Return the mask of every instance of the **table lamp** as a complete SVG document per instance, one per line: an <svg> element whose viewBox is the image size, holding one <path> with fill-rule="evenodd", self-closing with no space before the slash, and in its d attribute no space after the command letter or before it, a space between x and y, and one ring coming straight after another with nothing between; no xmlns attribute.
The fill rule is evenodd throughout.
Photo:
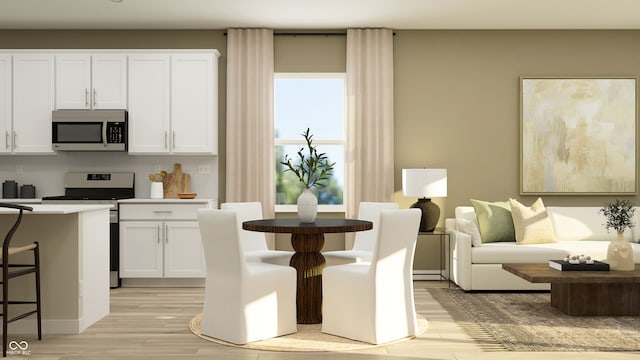
<svg viewBox="0 0 640 360"><path fill-rule="evenodd" d="M447 169L428 169L402 169L402 184L404 196L418 196L418 201L409 207L421 209L422 213L419 232L430 232L434 231L440 216L440 207L431 201L432 197L447 197Z"/></svg>

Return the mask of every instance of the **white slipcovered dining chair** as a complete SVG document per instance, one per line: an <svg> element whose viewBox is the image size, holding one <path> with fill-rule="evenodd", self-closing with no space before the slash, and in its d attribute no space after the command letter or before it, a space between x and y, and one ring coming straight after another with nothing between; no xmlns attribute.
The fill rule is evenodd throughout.
<svg viewBox="0 0 640 360"><path fill-rule="evenodd" d="M244 230L241 228L244 221L263 219L261 202L229 202L221 204L221 209L226 210L232 210L236 211L236 216L240 239L243 244L243 250L247 261L257 261L281 265L289 265L290 259L294 253L292 251L272 250L268 249L264 233Z"/></svg>
<svg viewBox="0 0 640 360"><path fill-rule="evenodd" d="M374 224L371 230L355 232L354 243L352 249L348 250L327 251L322 253L325 258L326 266L330 266L358 262L366 262L370 261L373 254L373 250L375 246L379 224L379 218L381 210L391 210L399 208L399 204L392 202L359 202L358 219L370 221Z"/></svg>
<svg viewBox="0 0 640 360"><path fill-rule="evenodd" d="M354 263L335 266L325 268L323 274L323 315L322 332L374 344L380 344L415 335L417 331L417 323L413 293L412 270L415 247L421 215L420 209L406 209L404 210L383 210L380 215L378 237L370 263Z"/></svg>
<svg viewBox="0 0 640 360"><path fill-rule="evenodd" d="M297 332L296 315L296 270L290 267L256 262L246 262L236 224L236 212L231 210L199 209L198 217L205 257L206 271L205 297L201 325L202 334L237 344L242 344Z"/></svg>

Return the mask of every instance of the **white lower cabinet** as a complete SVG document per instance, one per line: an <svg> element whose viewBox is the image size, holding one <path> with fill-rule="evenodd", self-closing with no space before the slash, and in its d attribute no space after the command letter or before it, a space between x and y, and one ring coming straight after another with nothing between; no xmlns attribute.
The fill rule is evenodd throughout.
<svg viewBox="0 0 640 360"><path fill-rule="evenodd" d="M209 207L205 204L190 204L186 205L170 204L153 205L149 204L120 204L120 278L202 278L206 277L206 271L197 216L197 209Z"/></svg>
<svg viewBox="0 0 640 360"><path fill-rule="evenodd" d="M197 221L183 221L179 222L168 222L164 223L165 233L164 256L164 277L206 277L206 268L204 262L203 250L200 236L199 225Z"/></svg>

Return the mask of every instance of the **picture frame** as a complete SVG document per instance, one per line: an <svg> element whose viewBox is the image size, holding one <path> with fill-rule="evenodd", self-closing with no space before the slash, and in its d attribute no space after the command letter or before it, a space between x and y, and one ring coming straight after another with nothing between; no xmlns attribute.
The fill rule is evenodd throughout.
<svg viewBox="0 0 640 360"><path fill-rule="evenodd" d="M633 195L637 193L637 77L556 77L524 76L520 79L520 195Z"/></svg>

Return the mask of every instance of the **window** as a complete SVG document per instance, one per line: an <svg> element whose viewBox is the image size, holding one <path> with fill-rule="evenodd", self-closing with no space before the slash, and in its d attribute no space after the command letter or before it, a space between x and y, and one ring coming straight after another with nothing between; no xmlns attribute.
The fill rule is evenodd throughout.
<svg viewBox="0 0 640 360"><path fill-rule="evenodd" d="M274 100L276 179L276 210L281 211L295 210L290 205L295 205L297 198L304 188L293 172L285 171L286 167L280 163L286 154L294 158L299 149L306 145L302 134L309 128L319 152L326 153L331 162L336 162L332 177L318 193L319 210L332 211L344 211L343 204L345 157L345 87L346 77L344 73L277 73L274 77Z"/></svg>

